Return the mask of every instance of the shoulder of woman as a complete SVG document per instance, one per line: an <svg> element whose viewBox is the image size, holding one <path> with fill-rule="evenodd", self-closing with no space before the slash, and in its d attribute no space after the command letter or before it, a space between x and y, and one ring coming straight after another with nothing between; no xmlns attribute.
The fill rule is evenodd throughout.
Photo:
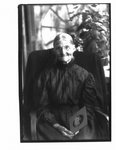
<svg viewBox="0 0 116 150"><path fill-rule="evenodd" d="M88 76L90 73L84 68L76 64L74 65L74 69L76 72L77 76L83 80L85 80Z"/></svg>

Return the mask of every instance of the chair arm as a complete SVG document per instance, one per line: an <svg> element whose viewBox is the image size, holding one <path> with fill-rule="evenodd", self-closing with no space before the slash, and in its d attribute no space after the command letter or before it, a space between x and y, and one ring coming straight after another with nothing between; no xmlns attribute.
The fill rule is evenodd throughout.
<svg viewBox="0 0 116 150"><path fill-rule="evenodd" d="M37 119L36 112L32 112L30 113L31 123L31 137L32 141L38 140L37 139L36 131L36 127Z"/></svg>
<svg viewBox="0 0 116 150"><path fill-rule="evenodd" d="M99 110L97 110L95 111L105 117L108 122L109 122L109 116L101 111Z"/></svg>
<svg viewBox="0 0 116 150"><path fill-rule="evenodd" d="M96 117L95 121L98 132L100 129L102 131L103 130L105 138L109 140L111 131L110 130L110 121L109 123L110 119L109 121L109 116L101 111L100 110L96 110L95 114L96 112Z"/></svg>

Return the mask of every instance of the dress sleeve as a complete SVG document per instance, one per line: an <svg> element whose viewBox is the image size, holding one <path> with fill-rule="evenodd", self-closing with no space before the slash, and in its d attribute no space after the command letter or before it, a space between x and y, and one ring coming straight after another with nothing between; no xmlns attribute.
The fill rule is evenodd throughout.
<svg viewBox="0 0 116 150"><path fill-rule="evenodd" d="M100 106L97 98L97 92L94 78L92 74L89 74L86 80L85 79L84 88L82 93L83 101L84 105L86 106L88 119L92 118L91 119L94 117L94 111L99 110L100 110Z"/></svg>
<svg viewBox="0 0 116 150"><path fill-rule="evenodd" d="M48 97L47 82L47 75L43 74L35 81L34 91L34 95L35 109L37 112L38 119L43 119L41 120L47 121L52 124L56 123L57 122L55 116L52 112L50 106L50 101Z"/></svg>

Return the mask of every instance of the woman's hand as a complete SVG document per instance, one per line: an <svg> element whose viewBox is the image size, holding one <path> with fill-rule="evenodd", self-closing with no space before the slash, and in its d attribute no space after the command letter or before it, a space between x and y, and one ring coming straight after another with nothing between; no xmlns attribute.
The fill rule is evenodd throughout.
<svg viewBox="0 0 116 150"><path fill-rule="evenodd" d="M65 136L71 139L72 139L75 134L63 126L57 123L53 125L53 126L57 129Z"/></svg>

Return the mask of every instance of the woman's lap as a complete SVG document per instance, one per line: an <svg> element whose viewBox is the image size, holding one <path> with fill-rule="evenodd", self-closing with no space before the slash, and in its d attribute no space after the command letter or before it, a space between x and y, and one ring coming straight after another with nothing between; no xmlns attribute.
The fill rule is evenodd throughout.
<svg viewBox="0 0 116 150"><path fill-rule="evenodd" d="M71 139L68 139L70 138L64 136L56 129L50 124L47 122L39 122L37 125L37 133L38 141L73 141L88 140L93 140L97 137L95 137L95 133L94 130L90 130L87 125L86 127L85 127L81 130L80 131L78 134Z"/></svg>

